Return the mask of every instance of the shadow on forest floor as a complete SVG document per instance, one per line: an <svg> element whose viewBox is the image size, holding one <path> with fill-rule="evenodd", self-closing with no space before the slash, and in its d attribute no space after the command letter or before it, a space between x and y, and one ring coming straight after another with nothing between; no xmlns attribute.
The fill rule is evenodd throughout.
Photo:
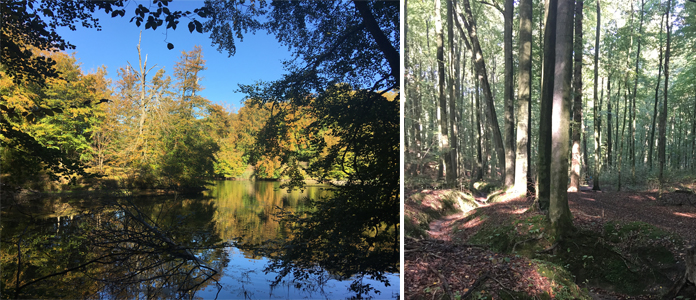
<svg viewBox="0 0 696 300"><path fill-rule="evenodd" d="M463 192L448 190L424 190L412 194L405 202L405 229L407 235L405 249L405 294L407 299L550 299L657 299L668 290L677 276L683 274L685 246L696 242L696 194L666 193L660 201L657 193L643 192L594 192L583 189L576 193L569 193L570 206L577 232L573 238L555 245L546 232L547 220L544 215L532 208L532 199L501 194L495 203L483 202ZM681 292L684 296L696 294L692 287Z"/></svg>

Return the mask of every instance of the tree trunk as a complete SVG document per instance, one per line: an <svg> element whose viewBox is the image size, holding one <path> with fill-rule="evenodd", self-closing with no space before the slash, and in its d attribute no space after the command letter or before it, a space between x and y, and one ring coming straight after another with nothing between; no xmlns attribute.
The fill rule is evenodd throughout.
<svg viewBox="0 0 696 300"><path fill-rule="evenodd" d="M655 88L654 107L652 119L652 125L650 129L650 134L648 150L648 161L647 163L650 171L652 171L653 163L653 151L655 139L655 130L658 112L659 95L660 79L661 74L663 65L663 54L662 35L664 20L664 14L661 18L659 40L660 47L659 52L659 60L657 82Z"/></svg>
<svg viewBox="0 0 696 300"><path fill-rule="evenodd" d="M551 161L551 186L549 216L551 223L552 235L561 240L573 229L572 218L568 203L568 156L570 117L571 69L573 26L573 0L558 0L558 14L556 38L556 50L554 74L556 79L554 82L552 114L552 146L553 150Z"/></svg>
<svg viewBox="0 0 696 300"><path fill-rule="evenodd" d="M581 152L580 147L582 126L582 49L582 12L584 0L577 0L575 6L575 31L574 54L574 82L573 86L574 90L573 118L572 129L572 163L571 168L569 192L576 192L579 190L581 161Z"/></svg>
<svg viewBox="0 0 696 300"><path fill-rule="evenodd" d="M531 60L532 50L531 46L532 36L532 0L521 0L519 4L520 21L519 30L519 64L518 87L517 116L517 136L515 174L515 180L514 184L516 192L527 192L528 170L528 151L529 137L528 133L530 116L528 115L531 97L531 75L532 67Z"/></svg>
<svg viewBox="0 0 696 300"><path fill-rule="evenodd" d="M442 178L447 174L447 184L450 185L452 184L450 172L452 171L451 158L448 131L447 100L445 90L445 77L444 54L444 30L442 24L440 12L441 10L440 0L435 0L435 27L437 38L437 50L438 80L439 99L438 114L438 127L440 151L440 171L439 177Z"/></svg>
<svg viewBox="0 0 696 300"><path fill-rule="evenodd" d="M449 98L449 139L451 147L450 152L450 166L448 167L447 180L449 186L453 187L458 176L457 136L456 111L456 103L454 77L454 68L458 65L458 61L455 61L454 49L455 49L454 43L453 18L454 11L452 5L452 1L447 1L448 41L449 51L449 73L448 89L450 93Z"/></svg>
<svg viewBox="0 0 696 300"><path fill-rule="evenodd" d="M629 102L627 93L625 90L624 95L625 101L624 106L624 110L623 117L624 115L621 131L621 137L616 137L620 139L620 145L618 149L618 186L617 190L621 192L622 176L622 164L623 148L624 134L626 125L626 121L628 112L628 108ZM626 89L628 90L628 86ZM618 112L618 106L617 109Z"/></svg>
<svg viewBox="0 0 696 300"><path fill-rule="evenodd" d="M666 140L665 131L666 127L668 100L669 68L671 33L670 12L671 14L671 0L667 0L666 25L667 38L666 39L665 60L664 65L665 77L663 107L660 119L658 145L659 171L658 180L659 178L659 197L662 198L663 187L664 183L664 174Z"/></svg>
<svg viewBox="0 0 696 300"><path fill-rule="evenodd" d="M515 152L514 121L513 84L513 69L512 46L513 8L514 10L513 0L505 0L504 9L504 74L504 105L505 109L504 118L505 144L505 187L512 187L515 182Z"/></svg>
<svg viewBox="0 0 696 300"><path fill-rule="evenodd" d="M473 51L474 64L480 81L486 103L486 118L488 121L489 128L492 132L492 136L499 167L505 170L505 155L500 128L498 124L495 108L490 86L488 81L488 77L481 47L478 39L476 22L473 16L470 5L469 0L463 0L465 13L464 24L467 29Z"/></svg>
<svg viewBox="0 0 696 300"><path fill-rule="evenodd" d="M608 95L607 104L608 104L607 111L608 109L607 118L607 164L610 169L613 163L612 156L612 148L613 144L612 139L612 127L613 129L612 119L613 115L611 103L612 103L611 98L611 83L612 75L610 72L607 82L607 97Z"/></svg>
<svg viewBox="0 0 696 300"><path fill-rule="evenodd" d="M475 123L476 124L475 133L476 139L475 139L477 155L477 166L474 177L475 181L480 181L483 177L483 163L482 142L481 133L482 131L480 119L481 117L481 112L479 91L479 87L478 78L474 77L475 92L472 96L472 100L476 99L475 100L475 107L473 108ZM474 75L474 72L471 73Z"/></svg>
<svg viewBox="0 0 696 300"><path fill-rule="evenodd" d="M554 85L554 74L556 43L557 8L558 0L546 0L545 5L544 48L544 56L542 71L542 82L538 144L537 165L537 196L540 210L548 212L550 204L551 178L551 165L552 147L551 143L552 113L552 109Z"/></svg>
<svg viewBox="0 0 696 300"><path fill-rule="evenodd" d="M632 110L631 114L632 116L631 129L631 149L630 153L631 157L632 179L635 183L635 145L636 137L635 139L636 121L636 105L637 89L639 69L641 49L642 31L643 24L644 6L644 0L641 0L641 5L639 26L638 37L637 36L638 42L637 49L635 66L634 83L632 102L631 106Z"/></svg>
<svg viewBox="0 0 696 300"><path fill-rule="evenodd" d="M601 174L601 135L600 137L601 129L601 101L598 97L598 74L599 70L598 65L599 48L601 17L600 1L596 0L596 5L597 23L596 27L595 44L594 67L594 81L593 96L594 102L593 106L594 124L595 129L594 132L594 166L595 170L593 174L593 187L592 189L596 191L601 189L599 182L599 178ZM602 99L603 97L603 90L602 92ZM603 79L602 81L602 87L603 85ZM599 102L599 108L598 105L598 100Z"/></svg>

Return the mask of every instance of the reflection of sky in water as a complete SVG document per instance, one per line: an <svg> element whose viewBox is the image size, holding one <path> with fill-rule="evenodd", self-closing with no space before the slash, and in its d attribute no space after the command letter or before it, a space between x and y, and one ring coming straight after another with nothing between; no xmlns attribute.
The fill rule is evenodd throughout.
<svg viewBox="0 0 696 300"><path fill-rule="evenodd" d="M218 181L208 194L215 198L216 206L215 218L218 232L224 240L230 241L240 234L248 235L245 240L263 241L269 239L277 238L280 230L279 225L274 218L259 218L259 212L273 209L278 206L296 210L305 203L300 199L304 197L316 197L322 195L326 186L316 185L307 187L303 193L296 191L290 193L278 188L278 182ZM238 248L231 247L226 249L230 262L222 271L220 282L222 288L217 295L218 299L342 299L356 295L348 290L352 280L341 281L331 278L325 271L321 278L313 278L313 284L296 287L291 274L286 276L281 284L272 289L270 285L277 273L264 274L264 269L268 263L267 258L252 259L250 253L243 254ZM393 299L399 295L399 275L389 275L390 287L385 287L384 283L366 278L362 280L364 284L370 284L382 294L370 293L375 299ZM196 296L205 299L214 299L219 291L215 284L209 284L205 290L197 292Z"/></svg>
<svg viewBox="0 0 696 300"><path fill-rule="evenodd" d="M340 281L331 279L325 274L323 288L317 287L310 287L296 288L292 282L292 278L289 274L281 284L272 289L270 284L275 277L275 273L264 274L263 270L269 261L265 258L257 259L245 258L238 248L230 247L227 252L231 261L222 272L222 276L219 282L222 286L217 299L344 299L355 295L348 290L351 280ZM394 299L399 292L399 275L388 275L390 286L386 288L383 283L365 278L362 283L369 283L382 293L378 295L373 293L374 299ZM195 296L205 299L214 299L219 291L215 285L211 283L205 290L197 292Z"/></svg>

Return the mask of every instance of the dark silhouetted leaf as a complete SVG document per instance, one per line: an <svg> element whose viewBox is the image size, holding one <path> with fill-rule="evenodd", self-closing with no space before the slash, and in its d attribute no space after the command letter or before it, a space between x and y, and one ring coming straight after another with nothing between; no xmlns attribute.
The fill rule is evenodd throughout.
<svg viewBox="0 0 696 300"><path fill-rule="evenodd" d="M171 50L175 47L174 46L172 43L168 43L167 46L168 49Z"/></svg>
<svg viewBox="0 0 696 300"><path fill-rule="evenodd" d="M196 27L194 23L193 22L189 22L188 26L189 32L190 30L191 34Z"/></svg>

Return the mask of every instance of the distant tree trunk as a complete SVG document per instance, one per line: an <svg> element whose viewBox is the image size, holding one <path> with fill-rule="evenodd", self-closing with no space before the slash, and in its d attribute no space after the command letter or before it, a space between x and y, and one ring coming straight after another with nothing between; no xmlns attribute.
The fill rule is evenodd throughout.
<svg viewBox="0 0 696 300"><path fill-rule="evenodd" d="M694 85L694 108L692 116L692 128L691 132L692 134L691 155L691 167L692 169L696 169L696 82ZM696 273L696 270L694 270L694 273Z"/></svg>
<svg viewBox="0 0 696 300"><path fill-rule="evenodd" d="M449 98L449 133L451 149L450 150L450 158L451 162L447 174L447 181L449 186L454 186L455 183L458 176L457 135L458 137L456 118L456 97L454 79L454 68L458 65L458 61L455 61L454 49L455 49L454 43L453 18L454 11L452 5L452 1L447 1L448 42L449 48L449 73L448 89L450 93Z"/></svg>
<svg viewBox="0 0 696 300"><path fill-rule="evenodd" d="M660 81L660 77L663 65L663 56L662 33L663 30L664 14L661 18L659 40L660 47L659 50L659 60L657 82L655 88L654 107L652 121L652 125L650 129L650 134L648 150L648 159L647 163L650 171L652 171L653 163L653 152L655 137L655 130L657 117L658 113L659 93Z"/></svg>
<svg viewBox="0 0 696 300"><path fill-rule="evenodd" d="M623 154L624 134L625 130L628 111L629 102L627 92L626 90L624 93L625 104L624 102L624 108L623 121L621 131L621 136L619 137L620 141L620 145L618 149L618 186L617 190L621 192L622 176L622 158ZM625 88L628 90L628 87ZM617 109L618 111L618 106Z"/></svg>
<svg viewBox="0 0 696 300"><path fill-rule="evenodd" d="M554 88L554 74L556 46L556 38L557 10L558 0L546 0L545 4L544 51L542 73L542 82L538 144L537 165L537 196L540 210L547 212L550 206L551 178L551 166L552 148L551 139L553 94Z"/></svg>
<svg viewBox="0 0 696 300"><path fill-rule="evenodd" d="M447 173L447 184L450 185L453 183L450 179L452 170L450 149L448 133L448 129L447 100L445 90L445 77L444 54L444 31L441 19L441 9L440 0L435 0L435 27L437 38L437 50L438 80L439 99L438 114L438 127L440 151L440 167L439 178L444 177Z"/></svg>
<svg viewBox="0 0 696 300"><path fill-rule="evenodd" d="M593 106L594 112L594 128L595 126L594 135L594 164L595 170L593 176L593 190L601 190L599 182L599 178L601 174L601 145L600 147L601 140L601 108L602 104L600 99L598 99L598 74L599 70L598 65L599 47L601 18L600 1L596 0L596 11L597 17L596 24L595 44L594 67L594 81L593 96L594 102ZM603 87L604 80L602 80L602 85ZM603 97L603 90L602 92L602 99ZM599 108L597 104L599 101Z"/></svg>
<svg viewBox="0 0 696 300"><path fill-rule="evenodd" d="M601 142L602 138L601 133L601 125L602 121L601 114L604 92L604 77L601 82L602 90L601 95L599 98L599 102L598 107L595 107L595 131L594 135L595 139L595 171L593 174L593 190L597 191L601 189L599 181L599 178L602 172L603 165L601 159L602 159L601 152Z"/></svg>
<svg viewBox="0 0 696 300"><path fill-rule="evenodd" d="M514 187L517 192L527 192L528 170L528 156L529 134L528 134L530 115L529 117L529 109L531 97L531 77L532 65L531 61L532 49L531 43L532 39L532 0L521 0L519 4L520 21L519 30L519 64L518 87L517 114L517 127L515 177Z"/></svg>
<svg viewBox="0 0 696 300"><path fill-rule="evenodd" d="M513 0L505 0L504 9L504 69L504 104L505 110L504 114L505 148L505 187L512 187L515 182L515 152L514 121L513 84L513 69L512 46L513 8L514 10Z"/></svg>
<svg viewBox="0 0 696 300"><path fill-rule="evenodd" d="M671 33L670 12L671 14L671 0L667 0L666 24L667 28L667 32L664 67L665 75L663 109L660 118L658 147L659 167L659 193L661 199L662 197L663 188L664 182L664 174L666 139L665 133L666 125L668 101L669 68Z"/></svg>
<svg viewBox="0 0 696 300"><path fill-rule="evenodd" d="M570 115L571 74L573 25L573 0L558 0L558 18L557 23L555 67L554 72L555 77L553 93L552 126L552 146L553 150L551 162L551 188L549 214L553 235L559 240L563 239L573 229L572 218L568 203L568 158Z"/></svg>
<svg viewBox="0 0 696 300"><path fill-rule="evenodd" d="M631 149L630 153L631 157L632 179L635 183L635 147L636 115L636 105L637 89L638 79L640 60L641 49L642 31L643 24L644 6L644 0L641 0L640 20L639 22L638 41L636 57L635 68L634 86L632 96L632 103L631 105L632 109L631 116L632 114L631 131Z"/></svg>
<svg viewBox="0 0 696 300"><path fill-rule="evenodd" d="M480 81L486 103L486 118L488 121L489 128L492 132L492 136L499 165L505 171L505 153L500 128L498 124L497 117L495 110L493 98L490 85L489 85L487 72L481 47L478 38L476 21L473 17L469 0L462 0L465 12L464 24L467 29L468 33L473 49L474 64Z"/></svg>
<svg viewBox="0 0 696 300"><path fill-rule="evenodd" d="M612 158L612 144L613 146L612 139L612 119L613 115L611 103L612 103L611 98L611 87L612 71L609 75L607 82L607 97L608 95L607 103L608 105L607 110L608 110L607 117L607 164L610 169L613 161Z"/></svg>
<svg viewBox="0 0 696 300"><path fill-rule="evenodd" d="M573 118L572 129L572 163L571 167L569 192L577 192L579 189L580 180L581 156L580 143L582 127L582 59L582 12L584 0L577 0L575 4L575 22L574 63L574 82L573 86L574 90Z"/></svg>
<svg viewBox="0 0 696 300"><path fill-rule="evenodd" d="M483 161L482 144L482 140L481 135L482 131L480 119L481 119L481 113L479 87L478 78L474 75L475 88L475 92L472 96L475 100L474 115L476 127L475 130L476 139L475 140L477 151L477 166L474 178L476 182L482 180L483 176ZM472 70L472 76L474 73Z"/></svg>

